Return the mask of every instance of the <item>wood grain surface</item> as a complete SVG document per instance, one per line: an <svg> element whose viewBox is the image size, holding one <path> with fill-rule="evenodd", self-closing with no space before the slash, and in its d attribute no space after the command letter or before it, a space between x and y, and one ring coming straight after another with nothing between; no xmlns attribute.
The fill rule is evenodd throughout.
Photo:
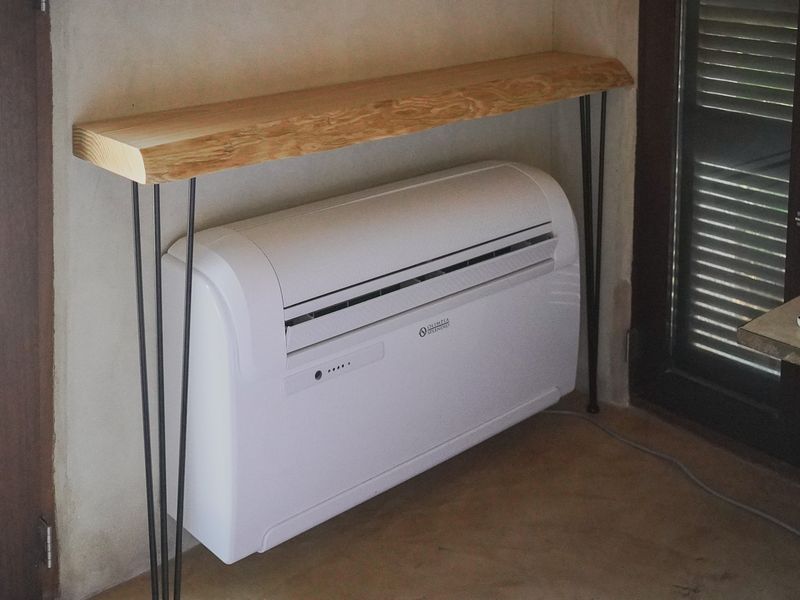
<svg viewBox="0 0 800 600"><path fill-rule="evenodd" d="M184 179L217 171L338 148L362 142L407 134L459 121L501 114L630 84L634 80L617 59L560 53L542 53L342 84L80 124L73 126L73 154L105 169L141 183L154 183Z"/></svg>

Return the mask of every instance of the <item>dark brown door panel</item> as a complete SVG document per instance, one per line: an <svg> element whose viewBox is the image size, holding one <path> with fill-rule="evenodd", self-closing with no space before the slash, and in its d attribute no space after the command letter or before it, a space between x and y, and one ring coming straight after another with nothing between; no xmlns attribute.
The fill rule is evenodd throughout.
<svg viewBox="0 0 800 600"><path fill-rule="evenodd" d="M0 520L3 530L0 540L0 599L35 599L54 596L55 569L47 570L44 563L41 518L53 522L52 437L52 291L51 78L48 18L29 0L5 0L0 5L0 194L0 406Z"/></svg>

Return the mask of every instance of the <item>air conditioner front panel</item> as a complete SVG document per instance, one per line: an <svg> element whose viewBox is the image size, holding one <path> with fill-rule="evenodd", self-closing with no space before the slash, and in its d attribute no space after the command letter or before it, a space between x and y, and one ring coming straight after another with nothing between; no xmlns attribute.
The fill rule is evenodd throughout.
<svg viewBox="0 0 800 600"><path fill-rule="evenodd" d="M418 178L387 190L378 189L371 194L340 197L335 204L321 203L311 210L295 211L258 225L239 226L238 230L262 250L269 259L279 279L285 308L439 257L548 223L550 218L546 200L533 180L512 166L490 163Z"/></svg>
<svg viewBox="0 0 800 600"><path fill-rule="evenodd" d="M580 277L576 223L559 184L542 172L519 164L491 162L472 165L199 232L196 236L190 361L185 527L222 560L229 563L277 544L467 448L552 404L574 387L580 318ZM178 240L163 259L168 458L176 460L180 406L185 241ZM175 462L168 467L169 497L175 499Z"/></svg>

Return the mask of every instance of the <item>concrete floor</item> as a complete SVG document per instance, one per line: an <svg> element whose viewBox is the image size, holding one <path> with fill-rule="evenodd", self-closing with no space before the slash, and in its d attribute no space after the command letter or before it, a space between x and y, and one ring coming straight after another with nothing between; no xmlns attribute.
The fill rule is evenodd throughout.
<svg viewBox="0 0 800 600"><path fill-rule="evenodd" d="M184 596L185 600L394 599L656 600L661 599L800 599L800 538L703 493L669 465L621 444L590 425L574 418L540 414L426 473L266 553L226 567L203 548L195 548L184 556ZM599 420L635 440L676 455L712 486L800 527L800 479L761 467L642 410L605 407ZM96 597L105 600L149 598L148 577L142 576ZM561 407L579 407L582 401L568 397Z"/></svg>

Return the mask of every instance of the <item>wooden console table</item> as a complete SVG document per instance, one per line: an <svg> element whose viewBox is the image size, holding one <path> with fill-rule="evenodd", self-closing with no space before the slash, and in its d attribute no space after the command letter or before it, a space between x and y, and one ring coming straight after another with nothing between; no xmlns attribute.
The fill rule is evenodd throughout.
<svg viewBox="0 0 800 600"><path fill-rule="evenodd" d="M606 91L634 83L630 75L617 59L549 52L231 101L73 125L73 154L131 181L142 410L152 599L169 599L166 480L161 262L160 183L189 179L184 325L173 598L180 599L191 308L196 176L410 133L460 121L504 114L565 99L580 98L587 320L588 324L590 412L597 412L596 378L606 112ZM160 541L156 536L143 293L139 184L153 184L157 399ZM601 92L600 146L596 208L593 191L590 94Z"/></svg>

